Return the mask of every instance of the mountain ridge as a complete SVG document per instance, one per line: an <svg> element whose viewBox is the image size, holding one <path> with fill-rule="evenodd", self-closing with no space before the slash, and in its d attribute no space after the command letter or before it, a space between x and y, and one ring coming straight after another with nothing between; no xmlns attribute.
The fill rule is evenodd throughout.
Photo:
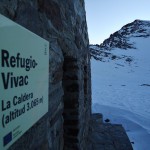
<svg viewBox="0 0 150 150"><path fill-rule="evenodd" d="M99 46L101 49L110 50L113 48L119 48L123 49L134 48L134 43L130 43L129 40L130 37L143 37L145 38L150 36L150 21L148 21L136 19L136 20L123 26L121 29L111 34L109 38L105 39Z"/></svg>
<svg viewBox="0 0 150 150"><path fill-rule="evenodd" d="M114 55L112 50L118 48L116 49L125 50L134 49L138 48L136 46L137 43L130 38L137 38L135 39L142 38L146 38L150 37L150 21L138 20L137 18L136 20L132 22L125 25L119 30L110 35L110 37L104 40L104 42L99 45L98 44L94 45L90 45L90 49L91 55L94 59L99 60L104 62L109 59L113 60L116 59L124 59L125 62L132 63L130 62L134 59L130 56L121 55L123 56L117 56L115 53Z"/></svg>

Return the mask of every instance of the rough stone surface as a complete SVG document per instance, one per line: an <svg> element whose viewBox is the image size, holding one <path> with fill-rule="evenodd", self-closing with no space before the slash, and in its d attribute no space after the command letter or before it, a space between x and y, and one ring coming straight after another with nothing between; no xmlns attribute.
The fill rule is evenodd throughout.
<svg viewBox="0 0 150 150"><path fill-rule="evenodd" d="M0 0L0 13L28 29L38 35L49 41L50 45L49 50L50 53L49 58L49 112L45 115L32 127L17 141L8 150L83 150L132 150L130 143L121 125L102 124L102 116L98 114L94 115L91 122L91 93L90 58L88 46L88 38L85 13L84 4L84 0L8 0ZM91 138L87 138L89 134Z"/></svg>
<svg viewBox="0 0 150 150"><path fill-rule="evenodd" d="M49 58L49 112L44 116L32 127L16 142L8 150L54 150L69 149L85 149L85 145L89 129L89 123L91 112L91 94L90 71L90 60L88 46L88 38L84 5L84 0L11 0L0 0L0 13L21 25L38 35L49 41L50 45L49 49L50 53Z"/></svg>
<svg viewBox="0 0 150 150"><path fill-rule="evenodd" d="M103 123L103 119L101 114L93 114L92 117L90 125L90 132L88 141L90 141L87 143L90 143L87 149L90 150L133 150L131 143L129 140L127 135L122 125L106 123Z"/></svg>

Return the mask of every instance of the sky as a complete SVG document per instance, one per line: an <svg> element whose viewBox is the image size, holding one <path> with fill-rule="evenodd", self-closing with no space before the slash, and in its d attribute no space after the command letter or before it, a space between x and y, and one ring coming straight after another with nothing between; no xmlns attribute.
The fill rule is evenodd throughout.
<svg viewBox="0 0 150 150"><path fill-rule="evenodd" d="M120 28L128 23L132 22L136 19L145 20L150 20L150 0L85 0L85 2L86 16L88 29L89 39L90 44L99 44L101 43L113 33L120 29L122 29Z"/></svg>

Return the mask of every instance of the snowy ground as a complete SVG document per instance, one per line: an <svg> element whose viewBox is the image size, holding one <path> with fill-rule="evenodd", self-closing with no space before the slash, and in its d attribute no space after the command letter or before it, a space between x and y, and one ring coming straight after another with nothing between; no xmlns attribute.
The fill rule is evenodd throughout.
<svg viewBox="0 0 150 150"><path fill-rule="evenodd" d="M127 62L122 59L117 59L113 60L106 58L104 62L97 61L93 59L91 60L92 76L92 86L93 112L98 112L103 113L104 119L109 118L112 123L119 123L123 124L123 125L126 130L132 144L134 150L150 150L150 38L143 38L141 41L141 38L133 38L130 40L136 44L137 49L122 50L115 49L110 52L116 55L122 57L123 55L132 57L132 62Z"/></svg>

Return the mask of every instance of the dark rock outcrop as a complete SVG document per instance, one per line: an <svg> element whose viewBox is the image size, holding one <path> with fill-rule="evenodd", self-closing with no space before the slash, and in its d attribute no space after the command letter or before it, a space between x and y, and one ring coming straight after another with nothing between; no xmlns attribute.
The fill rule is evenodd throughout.
<svg viewBox="0 0 150 150"><path fill-rule="evenodd" d="M103 123L103 118L101 114L93 114L91 118L91 122L90 126L91 132L90 130L89 143L88 150L133 150L131 143L122 125L116 124L107 123Z"/></svg>
<svg viewBox="0 0 150 150"><path fill-rule="evenodd" d="M104 41L99 47L106 50L110 50L114 48L126 49L135 48L134 45L134 43L130 43L130 37L143 37L145 38L150 36L150 21L135 20L135 21L124 26L118 31L114 32L116 33L111 34L109 38L105 40Z"/></svg>

